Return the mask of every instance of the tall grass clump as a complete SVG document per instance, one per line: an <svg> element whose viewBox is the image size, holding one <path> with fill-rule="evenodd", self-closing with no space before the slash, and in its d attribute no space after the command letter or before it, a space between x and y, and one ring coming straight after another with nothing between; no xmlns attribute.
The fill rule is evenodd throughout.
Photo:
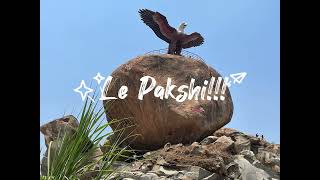
<svg viewBox="0 0 320 180"><path fill-rule="evenodd" d="M125 146L119 147L120 144L124 142L127 137L123 138L122 132L124 132L124 128L119 129L108 132L105 130L113 123L118 123L122 120L110 120L107 122L103 117L105 113L104 107L98 108L97 103L90 100L86 99L84 106L81 111L79 120L80 122L74 133L70 134L64 129L60 129L57 140L49 142L47 153L47 174L42 174L39 180L65 180L88 179L107 179L116 172L112 165L120 157L127 157L124 155L133 152ZM102 153L99 148L103 140L108 139L109 136L115 135L115 133L118 134L115 141L110 144L107 151Z"/></svg>

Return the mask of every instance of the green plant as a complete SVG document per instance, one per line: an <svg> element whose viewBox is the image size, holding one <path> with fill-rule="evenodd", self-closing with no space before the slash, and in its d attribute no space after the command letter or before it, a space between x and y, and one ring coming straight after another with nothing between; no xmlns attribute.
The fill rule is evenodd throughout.
<svg viewBox="0 0 320 180"><path fill-rule="evenodd" d="M40 180L62 180L86 179L89 175L91 179L106 179L116 171L112 168L112 164L120 157L127 157L123 154L133 151L125 147L119 147L127 137L123 138L122 135L124 131L124 128L120 128L111 132L106 133L106 128L113 123L118 123L123 120L111 120L107 122L101 119L105 112L102 107L97 110L97 104L87 99L81 112L79 125L74 134L68 134L64 129L60 130L57 140L51 141L48 148L47 163L47 174L40 176ZM108 137L116 133L118 134L116 140L111 144L109 146L107 151L103 153L100 150L99 146L102 141Z"/></svg>

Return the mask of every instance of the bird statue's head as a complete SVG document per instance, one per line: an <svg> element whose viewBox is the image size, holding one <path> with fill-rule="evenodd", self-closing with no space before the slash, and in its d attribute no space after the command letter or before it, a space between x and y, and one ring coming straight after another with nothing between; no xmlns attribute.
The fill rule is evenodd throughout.
<svg viewBox="0 0 320 180"><path fill-rule="evenodd" d="M178 30L179 33L184 33L184 29L186 28L187 24L188 23L183 22L179 25Z"/></svg>

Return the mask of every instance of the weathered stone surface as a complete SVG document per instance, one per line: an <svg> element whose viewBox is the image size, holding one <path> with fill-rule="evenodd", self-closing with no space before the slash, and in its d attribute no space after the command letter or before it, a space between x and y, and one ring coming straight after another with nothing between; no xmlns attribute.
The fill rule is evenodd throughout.
<svg viewBox="0 0 320 180"><path fill-rule="evenodd" d="M143 176L146 178L160 179L195 180L199 179L210 180L247 180L280 179L280 155L275 153L274 149L280 149L280 145L275 145L264 141L260 141L253 137L240 132L235 132L230 133L231 131L222 129L219 133L219 139L212 143L207 144L203 144L196 142L188 145L178 144L168 144L159 150L147 152L142 159L130 164L123 164L128 167L123 169L127 171L144 173L142 174L153 173ZM229 150L237 139L236 136L241 136L245 139L254 139L254 145L260 148L257 154L250 150L244 150L239 153L235 151L231 153ZM149 166L148 170L144 172L144 166ZM130 177L122 173L120 177ZM136 179L140 179L141 174L135 177ZM259 161L256 156L261 156Z"/></svg>
<svg viewBox="0 0 320 180"><path fill-rule="evenodd" d="M240 153L242 151L246 150L250 150L251 147L250 140L243 136L237 136L236 135L235 140L234 146L236 153Z"/></svg>
<svg viewBox="0 0 320 180"><path fill-rule="evenodd" d="M167 54L163 55L147 55L138 57L122 65L114 71L111 75L113 79L108 89L107 96L117 96L119 88L123 85L128 86L128 95L125 99L121 99L109 101L104 101L104 105L107 110L107 114L110 119L120 119L127 118L127 120L123 121L119 127L117 123L110 126L114 129L133 125L134 127L128 128L123 137L131 133L140 135L130 144L134 149L149 150L154 150L163 147L168 141L172 144L182 143L185 144L200 140L211 134L229 122L230 122L233 111L233 105L230 93L227 87L224 101L206 100L202 100L199 95L199 100L186 100L182 102L178 102L171 96L167 99L162 100L154 96L153 90L144 96L143 100L138 100L138 94L141 82L140 78L144 76L150 76L156 79L157 84L166 87L168 78L172 78L172 84L178 86L171 92L175 97L180 94L177 90L179 86L184 85L189 86L191 79L195 78L195 86L202 86L205 80L210 81L211 77L220 77L221 75L216 71L203 62L180 56L170 55ZM151 85L149 80L147 86Z"/></svg>
<svg viewBox="0 0 320 180"><path fill-rule="evenodd" d="M162 176L173 176L178 174L178 171L169 169L162 166L160 166L156 172L157 175Z"/></svg>
<svg viewBox="0 0 320 180"><path fill-rule="evenodd" d="M239 134L240 133L236 130L231 128L222 128L218 129L218 130L214 132L214 136L220 137L221 136L225 136L229 137L235 134Z"/></svg>
<svg viewBox="0 0 320 180"><path fill-rule="evenodd" d="M71 115L70 115L57 119L56 119L45 124L40 127L40 130L43 135L44 135L45 139L45 144L48 148L50 141L57 140L59 133L63 133L62 132L69 134L73 134L78 126L79 126L79 123L75 117Z"/></svg>
<svg viewBox="0 0 320 180"><path fill-rule="evenodd" d="M69 115L58 119L56 119L45 124L40 127L40 132L44 135L46 148L47 147L48 148L50 142L52 142L51 148L53 152L57 150L58 139L59 137L57 136L63 137L63 133L67 135L70 135L74 133L76 129L79 125L79 123L75 117L71 115ZM41 174L46 176L48 167L47 166L48 159L47 158L48 154L48 150L47 149L41 161Z"/></svg>
<svg viewBox="0 0 320 180"><path fill-rule="evenodd" d="M203 179L213 174L212 173L212 172L206 170L200 167L196 166L190 166L188 169L187 173L185 173L185 177L186 176L192 179Z"/></svg>
<svg viewBox="0 0 320 180"><path fill-rule="evenodd" d="M233 151L234 147L234 142L230 137L224 136L219 137L213 144L216 146L217 149L224 150L228 151L229 150Z"/></svg>
<svg viewBox="0 0 320 180"><path fill-rule="evenodd" d="M255 154L251 151L249 150L244 150L240 152L240 155L243 155L245 159L246 159L251 163L256 160Z"/></svg>
<svg viewBox="0 0 320 180"><path fill-rule="evenodd" d="M278 157L273 157L271 158L270 159L270 163L274 165L280 166L280 158Z"/></svg>
<svg viewBox="0 0 320 180"><path fill-rule="evenodd" d="M223 180L227 179L223 177L218 174L214 173L209 176L202 179L204 180Z"/></svg>
<svg viewBox="0 0 320 180"><path fill-rule="evenodd" d="M263 150L259 151L256 155L257 159L263 163L267 163L268 164L272 163L273 160L271 159L275 159L274 160L277 164L276 160L277 162L278 157L277 155L271 152ZM278 162L280 165L280 159L279 157L279 162Z"/></svg>
<svg viewBox="0 0 320 180"><path fill-rule="evenodd" d="M234 162L235 161L238 164L240 168L239 169L241 174L240 178L243 180L262 180L266 179L266 180L270 178L270 176L264 170L257 168L254 166L248 161L240 155L241 156L237 155L236 154Z"/></svg>
<svg viewBox="0 0 320 180"><path fill-rule="evenodd" d="M270 144L264 149L267 151L271 152L280 156L280 145L278 144Z"/></svg>
<svg viewBox="0 0 320 180"><path fill-rule="evenodd" d="M209 136L207 137L200 142L201 145L207 145L214 142L219 138L215 136Z"/></svg>
<svg viewBox="0 0 320 180"><path fill-rule="evenodd" d="M159 179L159 175L158 177L155 173L147 173L143 175L138 179L143 180L154 180Z"/></svg>

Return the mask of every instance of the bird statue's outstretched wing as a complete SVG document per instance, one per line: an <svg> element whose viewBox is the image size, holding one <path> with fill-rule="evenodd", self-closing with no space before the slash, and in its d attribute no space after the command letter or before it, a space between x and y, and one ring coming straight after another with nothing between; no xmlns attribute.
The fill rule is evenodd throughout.
<svg viewBox="0 0 320 180"><path fill-rule="evenodd" d="M172 38L173 33L177 32L176 31L176 29L170 26L165 16L164 16L158 12L154 12L150 10L146 9L140 9L139 12L142 21L153 30L156 35L161 39L167 42L168 43L170 43L170 39Z"/></svg>
<svg viewBox="0 0 320 180"><path fill-rule="evenodd" d="M182 43L182 48L186 49L187 48L199 46L204 43L204 39L199 33L195 32L189 35L185 35L185 37L183 39L181 45Z"/></svg>

